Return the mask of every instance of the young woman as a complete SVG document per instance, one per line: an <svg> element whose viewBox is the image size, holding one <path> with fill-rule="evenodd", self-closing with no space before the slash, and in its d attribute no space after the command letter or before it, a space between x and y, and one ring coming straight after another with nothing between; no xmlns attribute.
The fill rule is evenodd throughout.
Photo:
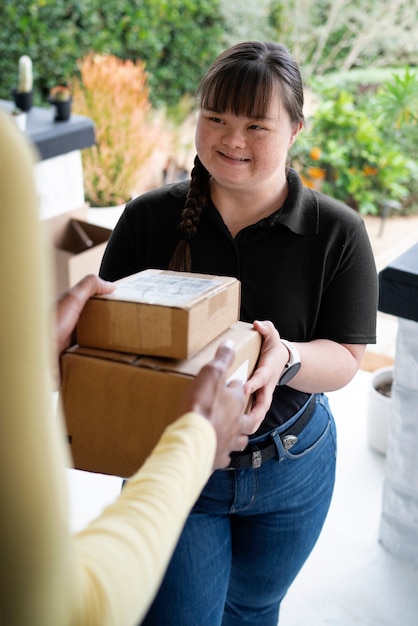
<svg viewBox="0 0 418 626"><path fill-rule="evenodd" d="M377 304L377 280L373 256L362 218L354 210L322 194L304 187L297 173L286 167L288 152L303 126L303 89L299 68L285 47L273 43L244 42L221 53L198 88L200 106L196 132L196 157L190 180L148 192L128 204L111 237L101 266L101 275L111 281L147 268L167 268L238 277L242 287L241 320L252 322L264 337L259 366L246 385L247 392L256 394L252 412L260 426L252 432L247 449L233 455L229 468L212 475L189 517L159 593L143 624L161 626L243 626L276 626L283 597L316 543L329 507L333 489L336 457L335 424L324 393L345 386L357 372L367 344L374 342Z"/></svg>

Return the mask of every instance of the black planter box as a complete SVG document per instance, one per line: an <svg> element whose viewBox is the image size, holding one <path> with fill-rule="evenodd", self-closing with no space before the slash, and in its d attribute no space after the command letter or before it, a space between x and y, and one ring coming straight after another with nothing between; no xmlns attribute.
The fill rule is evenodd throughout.
<svg viewBox="0 0 418 626"><path fill-rule="evenodd" d="M40 159L43 160L62 155L72 151L90 147L95 144L95 133L93 121L89 118L84 116L72 114L69 120L64 123L55 123L54 118L55 111L51 108L32 107L27 113L27 120L25 133L35 146L39 154ZM13 102L0 100L0 108L5 111L11 113L14 107Z"/></svg>
<svg viewBox="0 0 418 626"><path fill-rule="evenodd" d="M379 273L379 302L378 307L379 311L414 321L418 321L418 243L412 247L391 263Z"/></svg>

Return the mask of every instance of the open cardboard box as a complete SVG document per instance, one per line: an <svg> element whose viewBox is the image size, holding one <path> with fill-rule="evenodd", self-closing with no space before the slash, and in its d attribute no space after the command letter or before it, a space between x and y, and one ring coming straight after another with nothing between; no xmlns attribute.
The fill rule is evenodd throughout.
<svg viewBox="0 0 418 626"><path fill-rule="evenodd" d="M47 238L53 248L53 259L55 278L55 291L57 295L75 284L89 273L98 274L102 258L112 230L87 222L87 206L80 209L60 214L44 221Z"/></svg>
<svg viewBox="0 0 418 626"><path fill-rule="evenodd" d="M115 292L102 296L93 296L86 304L77 325L77 341L80 346L146 355L184 359L197 352L239 319L240 299L240 282L232 277L149 269L117 281Z"/></svg>
<svg viewBox="0 0 418 626"><path fill-rule="evenodd" d="M60 394L74 465L76 469L125 477L129 477L140 467L159 439L165 427L177 417L177 410L183 394L202 366L212 359L219 344L225 339L232 339L235 344L235 359L228 373L229 379L239 379L245 382L251 375L257 362L261 345L261 336L249 323L237 322L194 356L184 360L165 359L72 346L62 357L62 385Z"/></svg>

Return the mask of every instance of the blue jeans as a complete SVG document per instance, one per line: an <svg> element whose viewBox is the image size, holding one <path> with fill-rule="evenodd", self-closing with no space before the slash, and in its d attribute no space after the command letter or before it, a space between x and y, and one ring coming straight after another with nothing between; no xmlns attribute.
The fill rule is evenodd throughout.
<svg viewBox="0 0 418 626"><path fill-rule="evenodd" d="M277 447L278 458L264 462L259 469L220 470L213 474L191 512L158 594L142 625L151 626L277 626L280 603L317 541L329 508L335 479L336 445L335 425L326 396L317 393L315 412L291 449L285 452L279 435L297 419L299 412L281 427L257 439L261 441L272 435Z"/></svg>

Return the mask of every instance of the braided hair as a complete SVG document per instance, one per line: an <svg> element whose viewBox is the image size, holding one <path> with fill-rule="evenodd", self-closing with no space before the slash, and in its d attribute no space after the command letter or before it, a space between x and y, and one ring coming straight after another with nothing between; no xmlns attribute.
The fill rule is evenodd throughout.
<svg viewBox="0 0 418 626"><path fill-rule="evenodd" d="M190 242L196 232L203 207L209 194L209 174L196 154L194 161L194 166L191 172L191 181L184 208L182 212L181 221L179 227L181 234L181 238L174 252L169 264L169 269L173 270L191 272L191 257Z"/></svg>
<svg viewBox="0 0 418 626"><path fill-rule="evenodd" d="M298 65L284 45L269 42L249 41L234 45L220 54L200 83L197 92L200 108L217 112L221 114L227 112L237 116L252 118L261 118L265 117L273 95L277 89L292 123L297 124L304 121L303 110L304 97L302 79ZM169 269L181 271L191 271L191 253L190 242L196 233L202 211L209 195L209 186L210 174L196 155L191 175L191 181L180 223L180 240L170 261Z"/></svg>

